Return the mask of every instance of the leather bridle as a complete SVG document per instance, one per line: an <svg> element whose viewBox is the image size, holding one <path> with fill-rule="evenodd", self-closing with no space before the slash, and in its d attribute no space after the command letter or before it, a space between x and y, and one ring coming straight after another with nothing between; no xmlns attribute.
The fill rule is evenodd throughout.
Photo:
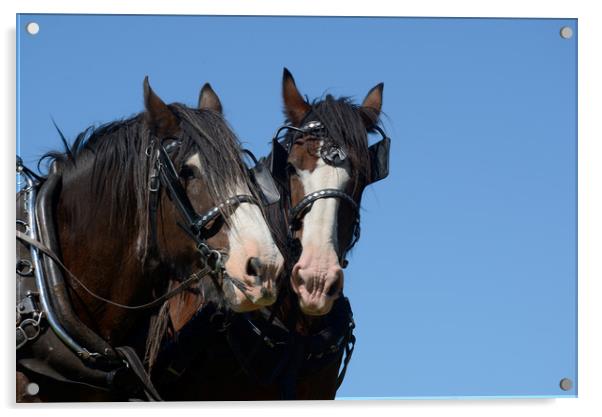
<svg viewBox="0 0 602 417"><path fill-rule="evenodd" d="M170 298L180 293L206 276L210 276L219 294L223 296L223 281L229 281L235 286L249 299L245 284L238 279L228 275L225 270L225 254L207 244L206 226L212 221L222 214L223 210L230 209L242 203L260 204L252 195L242 194L231 197L202 214L198 214L195 210L179 180L180 178L169 156L169 152L181 144L181 139L175 138L169 138L159 142L153 139L150 146L146 149L146 155L150 157L154 156L149 183L150 198L149 205L150 228L152 243L156 248L157 236L157 215L161 186L165 187L169 197L184 220L184 223L176 222L195 243L203 267L182 280L179 286L171 290L147 303L136 305L130 305L122 304L100 296L90 289L74 274L63 264L59 256L36 239L31 239L22 232L17 231L16 237L28 245L36 248L49 257L74 281L93 298L116 307L131 310L143 310L157 307ZM18 158L17 169L25 170L21 162Z"/></svg>
<svg viewBox="0 0 602 417"><path fill-rule="evenodd" d="M156 245L157 233L157 213L161 188L165 188L168 196L183 220L177 224L194 242L202 264L209 267L209 274L218 292L223 295L222 281L229 281L235 286L249 299L245 284L238 279L230 276L226 272L224 259L227 255L207 244L207 225L212 221L222 215L225 210L230 210L243 203L261 205L254 196L247 194L241 194L230 197L219 204L200 214L195 210L185 190L180 181L180 177L169 155L171 151L182 144L182 139L169 137L162 140L153 139L146 151L147 156L153 157L152 169L149 181L150 201L149 207L150 215L151 239Z"/></svg>
<svg viewBox="0 0 602 417"><path fill-rule="evenodd" d="M310 211L314 203L319 200L332 198L344 201L349 205L354 213L353 228L351 241L340 255L339 263L344 267L348 264L346 256L360 238L360 214L359 205L351 195L339 189L327 188L315 191L304 196L296 205L292 206L292 194L288 192L289 209L288 214L288 232L289 249L292 253L293 262L297 261L301 253L300 242L294 236L296 231L300 230L304 216ZM274 173L274 158L287 159L290 153L297 134L308 135L328 142L328 134L323 124L315 120L311 120L298 128L290 125L282 125L276 132L272 140L273 149L272 156L272 171L275 177L280 177L281 182L289 189L289 184L288 170L284 170L285 176ZM322 149L319 156L327 163L332 165L336 158L345 159L346 155L345 151L336 145L331 145L327 154L322 146ZM284 138L284 143L279 142L281 131L296 132Z"/></svg>

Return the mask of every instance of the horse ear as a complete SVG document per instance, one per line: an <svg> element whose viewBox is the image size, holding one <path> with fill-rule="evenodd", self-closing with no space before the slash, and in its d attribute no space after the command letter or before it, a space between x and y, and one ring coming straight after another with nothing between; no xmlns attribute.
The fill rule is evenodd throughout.
<svg viewBox="0 0 602 417"><path fill-rule="evenodd" d="M148 76L146 76L143 83L145 108L146 110L147 120L152 130L157 136L162 137L176 134L179 129L179 123L177 118L165 103L157 96L149 85Z"/></svg>
<svg viewBox="0 0 602 417"><path fill-rule="evenodd" d="M380 83L374 87L370 90L362 103L362 116L367 127L370 127L377 123L381 111L382 105L382 98L384 86L384 83Z"/></svg>
<svg viewBox="0 0 602 417"><path fill-rule="evenodd" d="M212 88L209 83L205 83L201 90L199 95L198 106L199 109L206 109L214 111L221 114L223 111L222 105L220 99Z"/></svg>
<svg viewBox="0 0 602 417"><path fill-rule="evenodd" d="M311 107L302 97L297 88L293 77L287 68L284 68L282 90L285 112L285 114L292 123L297 126L301 123L304 117L311 108Z"/></svg>

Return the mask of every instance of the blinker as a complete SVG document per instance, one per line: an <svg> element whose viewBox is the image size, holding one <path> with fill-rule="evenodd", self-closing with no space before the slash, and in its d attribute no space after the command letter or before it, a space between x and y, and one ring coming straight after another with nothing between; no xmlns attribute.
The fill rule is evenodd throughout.
<svg viewBox="0 0 602 417"><path fill-rule="evenodd" d="M389 172L390 138L384 135L382 131L383 139L368 147L370 157L371 169L371 175L369 183L374 183L387 177Z"/></svg>
<svg viewBox="0 0 602 417"><path fill-rule="evenodd" d="M258 161L255 156L251 151L244 149L243 151L253 160L254 166L248 170L249 172L258 189L259 189L263 205L270 205L280 201L280 193L274 181L274 179L266 162L266 158L262 158Z"/></svg>
<svg viewBox="0 0 602 417"><path fill-rule="evenodd" d="M280 183L281 185L286 186L288 179L287 168L289 152L284 145L280 143L276 135L272 141L272 150L270 162L270 170L272 174L274 179Z"/></svg>
<svg viewBox="0 0 602 417"><path fill-rule="evenodd" d="M325 133L324 127L321 123L312 121L308 123L301 128L297 128L289 125L284 125L277 130L272 140L272 151L270 163L270 170L274 179L284 185L287 184L288 179L287 170L288 159L290 151L290 140L280 143L279 138L280 134L283 130L314 134L321 133ZM382 136L381 140L368 147L371 169L369 184L377 182L387 177L389 173L389 168L390 148L391 140L378 125L374 125L371 129L376 131ZM331 165L335 165L339 164L347 158L347 154L339 147L335 145L323 148L321 152L321 156L325 162Z"/></svg>
<svg viewBox="0 0 602 417"><path fill-rule="evenodd" d="M263 157L251 170L251 174L253 177L256 184L259 188L261 192L261 196L264 204L269 205L276 203L280 200L280 194L268 167L265 164L265 160Z"/></svg>

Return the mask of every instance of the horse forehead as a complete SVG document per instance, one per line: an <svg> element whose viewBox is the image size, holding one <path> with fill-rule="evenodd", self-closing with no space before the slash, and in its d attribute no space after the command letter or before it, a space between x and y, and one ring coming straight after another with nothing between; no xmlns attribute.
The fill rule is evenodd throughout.
<svg viewBox="0 0 602 417"><path fill-rule="evenodd" d="M290 159L297 171L302 171L313 172L317 167L321 159L319 155L321 149L325 141L321 140L319 141L308 141L303 145L294 147L290 155Z"/></svg>
<svg viewBox="0 0 602 417"><path fill-rule="evenodd" d="M339 166L333 166L328 164L321 158L317 158L313 170L305 170L299 169L297 170L300 180L303 185L306 194L325 188L332 188L341 189L346 185L350 178L347 164Z"/></svg>

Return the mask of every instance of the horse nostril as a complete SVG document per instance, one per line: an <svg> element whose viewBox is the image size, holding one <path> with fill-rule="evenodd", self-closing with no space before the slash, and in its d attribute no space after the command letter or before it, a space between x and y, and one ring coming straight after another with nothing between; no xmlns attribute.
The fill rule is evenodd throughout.
<svg viewBox="0 0 602 417"><path fill-rule="evenodd" d="M260 276L262 271L262 263L260 259L256 257L251 257L250 259L249 257L246 267L246 274L252 276Z"/></svg>
<svg viewBox="0 0 602 417"><path fill-rule="evenodd" d="M330 297L332 297L338 294L341 289L342 280L340 276L330 287L327 292L327 296Z"/></svg>
<svg viewBox="0 0 602 417"><path fill-rule="evenodd" d="M267 288L263 287L262 287L260 291L261 297L264 298L268 298L271 294L271 293Z"/></svg>

